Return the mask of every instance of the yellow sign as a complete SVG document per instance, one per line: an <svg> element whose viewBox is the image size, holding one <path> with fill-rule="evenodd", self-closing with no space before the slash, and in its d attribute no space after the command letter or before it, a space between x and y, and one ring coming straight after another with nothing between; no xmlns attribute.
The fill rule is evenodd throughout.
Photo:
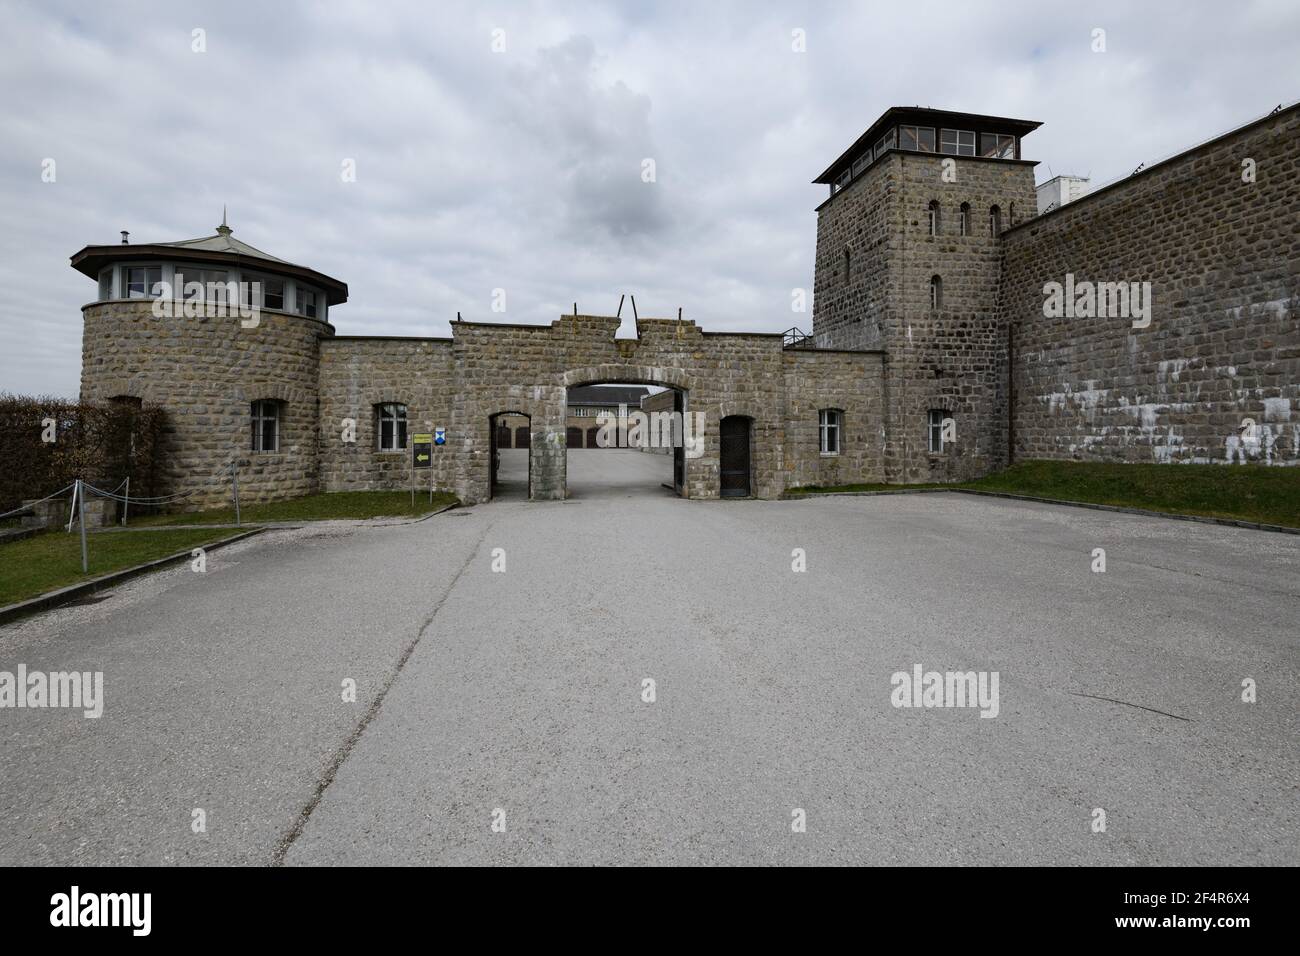
<svg viewBox="0 0 1300 956"><path fill-rule="evenodd" d="M414 434L412 439L413 467L417 469L431 468L433 440L432 434Z"/></svg>

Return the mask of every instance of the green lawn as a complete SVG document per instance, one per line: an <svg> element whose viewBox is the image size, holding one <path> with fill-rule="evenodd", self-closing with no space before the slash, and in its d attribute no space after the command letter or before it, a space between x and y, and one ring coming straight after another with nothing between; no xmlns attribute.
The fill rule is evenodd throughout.
<svg viewBox="0 0 1300 956"><path fill-rule="evenodd" d="M80 535L75 531L69 535L61 530L43 532L33 537L0 545L0 606L37 596L42 593L200 546L206 546L248 530L179 529L175 530L88 534L89 574L83 575L81 567Z"/></svg>
<svg viewBox="0 0 1300 956"><path fill-rule="evenodd" d="M938 486L1008 493L1066 501L1093 503L1172 513L1225 518L1300 528L1300 468L1243 465L1121 464L1039 460L1024 462L978 480L956 485ZM800 493L893 490L938 487L932 484L914 485L851 485L832 488L804 488L790 491L793 496Z"/></svg>
<svg viewBox="0 0 1300 956"><path fill-rule="evenodd" d="M974 489L1194 515L1227 518L1264 523L1300 527L1300 468L1257 465L1121 464L1048 461L1028 461L965 485Z"/></svg>
<svg viewBox="0 0 1300 956"><path fill-rule="evenodd" d="M247 523L281 521L290 522L399 516L406 517L420 516L457 502L457 498L450 493L435 492L430 505L429 491L416 492L413 508L410 491L375 491L326 493L261 504L241 504L241 521ZM208 511L131 517L128 524L135 526L214 524L235 523L235 514L232 506Z"/></svg>

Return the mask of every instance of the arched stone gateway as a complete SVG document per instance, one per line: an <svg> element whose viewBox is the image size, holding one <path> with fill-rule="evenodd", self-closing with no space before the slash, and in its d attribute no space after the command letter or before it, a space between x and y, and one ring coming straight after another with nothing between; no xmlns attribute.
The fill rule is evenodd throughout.
<svg viewBox="0 0 1300 956"><path fill-rule="evenodd" d="M570 387L601 383L642 384L673 388L683 394L683 413L703 423L700 442L682 462L679 495L712 500L721 496L718 429L722 418L733 413L753 418L750 492L756 497L775 498L794 485L882 481L879 450L882 364L880 352L787 348L780 334L703 332L692 321L642 318L637 322L637 339L615 339L620 320L607 316L567 315L546 327L456 321L451 340L439 342L449 436L447 457L453 490L467 502L483 501L491 494L487 434L471 434L492 414L511 407L531 416L531 498L557 500L566 497L566 396ZM819 409L844 409L846 435L837 455L820 454L818 431ZM328 397L334 390L323 381L322 392ZM322 344L327 351L338 347L334 342Z"/></svg>
<svg viewBox="0 0 1300 956"><path fill-rule="evenodd" d="M563 379L566 395L570 389L588 385L607 384L659 386L673 390L677 396L674 405L675 412L683 416L688 413L691 378L681 369L626 363L617 363L573 369L564 374ZM674 448L673 488L680 497L687 497L687 454L684 444ZM587 432L585 447L595 448L599 429L594 427ZM566 455L565 489L568 494ZM570 435L569 448L580 447L574 444ZM683 427L682 438L687 437Z"/></svg>

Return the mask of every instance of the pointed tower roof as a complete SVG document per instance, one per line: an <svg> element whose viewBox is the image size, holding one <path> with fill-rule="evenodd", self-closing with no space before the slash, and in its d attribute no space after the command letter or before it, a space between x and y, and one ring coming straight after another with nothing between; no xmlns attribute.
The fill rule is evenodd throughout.
<svg viewBox="0 0 1300 956"><path fill-rule="evenodd" d="M233 253L254 258L265 259L272 262L285 263L285 261L269 254L233 237L233 230L227 223L226 209L223 205L223 218L214 235L188 240L158 243L158 245L209 251Z"/></svg>

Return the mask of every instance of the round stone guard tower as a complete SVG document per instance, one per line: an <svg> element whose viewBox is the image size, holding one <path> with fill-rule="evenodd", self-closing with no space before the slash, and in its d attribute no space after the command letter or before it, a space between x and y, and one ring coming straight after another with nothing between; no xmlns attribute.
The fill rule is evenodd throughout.
<svg viewBox="0 0 1300 956"><path fill-rule="evenodd" d="M322 273L275 258L233 237L224 216L214 235L187 241L130 245L126 232L120 244L86 246L71 258L72 267L98 282L98 298L83 307L82 401L140 401L161 406L167 413L162 484L166 494L185 494L178 506L190 510L224 505L231 500L230 464L237 462L241 500L258 501L320 491L317 449L319 341L334 335L328 311L348 300L347 284Z"/></svg>

